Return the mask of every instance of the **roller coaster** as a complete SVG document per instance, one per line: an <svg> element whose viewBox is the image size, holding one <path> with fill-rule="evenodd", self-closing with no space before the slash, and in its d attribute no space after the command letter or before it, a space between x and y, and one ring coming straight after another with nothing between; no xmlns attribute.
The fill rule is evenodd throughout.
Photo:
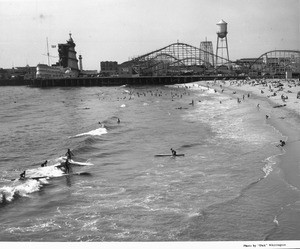
<svg viewBox="0 0 300 249"><path fill-rule="evenodd" d="M214 75L218 74L229 75L247 74L284 76L286 71L289 71L293 73L300 74L300 51L294 50L273 50L263 54L257 58L247 59L242 59L233 61L217 56L211 51L207 51L185 43L181 43L177 42L135 58L120 65L121 67L129 67L133 74L144 76L161 76L184 75ZM217 59L223 61L223 64L216 66L214 62Z"/></svg>
<svg viewBox="0 0 300 249"><path fill-rule="evenodd" d="M182 43L177 42L162 48L132 59L129 63L131 66L134 72L140 75L147 75L151 76L158 75L167 75L190 74L199 74L207 72L211 72L215 71L214 65L214 61L216 57L212 52L201 49L188 44ZM224 60L226 65L230 65L232 62L221 57L218 57Z"/></svg>
<svg viewBox="0 0 300 249"><path fill-rule="evenodd" d="M300 51L294 50L273 50L263 54L259 57L252 63L249 66L249 70L260 71L265 73L263 74L274 75L282 75L286 73L284 72L289 72L293 73L298 74L300 73Z"/></svg>

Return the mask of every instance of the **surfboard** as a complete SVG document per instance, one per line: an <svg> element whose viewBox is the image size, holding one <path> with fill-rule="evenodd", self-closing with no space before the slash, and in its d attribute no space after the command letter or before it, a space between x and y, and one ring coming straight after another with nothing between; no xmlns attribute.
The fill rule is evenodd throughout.
<svg viewBox="0 0 300 249"><path fill-rule="evenodd" d="M67 173L63 174L63 176L70 175L92 175L88 172L83 171L81 172L68 173L67 175Z"/></svg>
<svg viewBox="0 0 300 249"><path fill-rule="evenodd" d="M36 180L38 180L43 178L47 178L50 176L40 176L38 177L32 177L18 178L11 179L11 181L20 180L22 181L31 179Z"/></svg>
<svg viewBox="0 0 300 249"><path fill-rule="evenodd" d="M69 161L70 164L76 166L74 165L79 166L92 166L93 164L89 162L85 162L75 161L72 159L70 160ZM65 160L68 158L64 156L65 157L60 157L64 160Z"/></svg>
<svg viewBox="0 0 300 249"><path fill-rule="evenodd" d="M178 154L174 155L170 154L158 154L154 156L157 157L172 157L183 156L186 154Z"/></svg>
<svg viewBox="0 0 300 249"><path fill-rule="evenodd" d="M92 175L88 172L83 171L81 172L77 172L65 174L65 173L61 175L57 176L45 176L31 177L19 178L11 179L11 181L19 180L23 181L33 179L33 180L37 180L45 178L54 178L70 175L86 175L84 176Z"/></svg>

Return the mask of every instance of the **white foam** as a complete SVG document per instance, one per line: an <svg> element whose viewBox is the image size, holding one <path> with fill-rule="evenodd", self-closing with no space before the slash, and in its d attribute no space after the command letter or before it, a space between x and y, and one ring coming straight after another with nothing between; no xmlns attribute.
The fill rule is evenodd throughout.
<svg viewBox="0 0 300 249"><path fill-rule="evenodd" d="M1 188L0 189L0 203L2 203L4 201L10 202L14 199L15 195L20 195L18 196L26 197L28 194L39 191L39 190L42 185L39 181L28 179L30 180L22 181L20 185L20 181L16 182L15 182L13 186L5 186Z"/></svg>
<svg viewBox="0 0 300 249"><path fill-rule="evenodd" d="M74 165L75 163L75 165L86 166L90 166L94 165L94 164L87 161L85 162L76 161L72 159L68 161L70 162L70 163ZM66 161L67 157L66 156L62 156L54 160L58 163L56 163L53 165L51 166L58 166L62 163Z"/></svg>
<svg viewBox="0 0 300 249"><path fill-rule="evenodd" d="M273 162L273 158L276 156L271 156L267 158L263 161L265 162L266 162L266 163L262 170L263 170L265 174L264 178L265 178L273 171L273 167L272 166L277 163L274 160Z"/></svg>
<svg viewBox="0 0 300 249"><path fill-rule="evenodd" d="M73 137L88 136L100 136L104 134L107 134L107 129L103 127L87 132L78 134Z"/></svg>
<svg viewBox="0 0 300 249"><path fill-rule="evenodd" d="M279 223L277 219L277 216L275 216L273 221L278 227Z"/></svg>

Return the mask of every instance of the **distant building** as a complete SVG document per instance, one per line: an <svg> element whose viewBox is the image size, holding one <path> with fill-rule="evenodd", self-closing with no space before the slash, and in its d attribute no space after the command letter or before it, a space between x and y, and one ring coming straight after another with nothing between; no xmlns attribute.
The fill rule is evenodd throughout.
<svg viewBox="0 0 300 249"><path fill-rule="evenodd" d="M70 37L66 44L58 44L59 61L57 64L58 66L62 66L64 68L69 68L73 71L79 72L78 63L78 59L77 61L75 47L76 45L73 40L70 32Z"/></svg>
<svg viewBox="0 0 300 249"><path fill-rule="evenodd" d="M118 66L118 72L119 76L128 77L135 77L139 76L139 74L135 68L134 69L134 65L132 61L127 61L125 62L124 62Z"/></svg>
<svg viewBox="0 0 300 249"><path fill-rule="evenodd" d="M104 76L110 76L117 75L118 73L118 63L115 61L103 61L101 62L100 63L100 74Z"/></svg>
<svg viewBox="0 0 300 249"><path fill-rule="evenodd" d="M36 68L36 78L41 79L55 79L64 78L65 72L64 68L60 66L49 66L45 64L38 64Z"/></svg>
<svg viewBox="0 0 300 249"><path fill-rule="evenodd" d="M34 79L35 77L36 71L36 67L31 67L28 65L24 67L15 67L8 69L0 69L0 79Z"/></svg>
<svg viewBox="0 0 300 249"><path fill-rule="evenodd" d="M36 68L36 78L45 79L71 78L78 77L79 71L78 65L78 61L76 57L76 53L75 48L76 45L73 40L70 32L69 36L70 36L69 40L67 40L67 43L62 44L58 44L59 61L55 64L51 66L49 66L45 64L38 64Z"/></svg>
<svg viewBox="0 0 300 249"><path fill-rule="evenodd" d="M96 70L81 70L79 76L80 77L97 77L98 75L98 71Z"/></svg>
<svg viewBox="0 0 300 249"><path fill-rule="evenodd" d="M260 75L263 70L265 64L263 58L243 58L236 61L236 65L238 65L239 70L237 70L241 73L253 75L254 72L258 72L256 73Z"/></svg>

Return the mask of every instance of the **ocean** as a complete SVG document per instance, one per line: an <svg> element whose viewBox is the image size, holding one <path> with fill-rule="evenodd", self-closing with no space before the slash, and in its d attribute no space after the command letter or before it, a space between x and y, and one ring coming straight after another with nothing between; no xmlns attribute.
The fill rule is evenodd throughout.
<svg viewBox="0 0 300 249"><path fill-rule="evenodd" d="M39 241L43 242L86 241L227 241L300 240L300 228L300 191L284 179L280 165L284 149L274 146L285 137L267 122L264 110L270 108L266 102L260 104L260 109L256 105L257 101L246 96L239 104L233 96L194 84L183 85L128 87L86 87L55 88L1 87L0 96L1 139L0 150L0 241ZM65 175L57 166L61 164L68 148L73 152L72 174ZM181 157L156 157L157 154L171 154L170 148L186 155ZM19 180L19 175L26 170L26 177L42 177L34 179ZM49 164L40 167L46 159Z"/></svg>

